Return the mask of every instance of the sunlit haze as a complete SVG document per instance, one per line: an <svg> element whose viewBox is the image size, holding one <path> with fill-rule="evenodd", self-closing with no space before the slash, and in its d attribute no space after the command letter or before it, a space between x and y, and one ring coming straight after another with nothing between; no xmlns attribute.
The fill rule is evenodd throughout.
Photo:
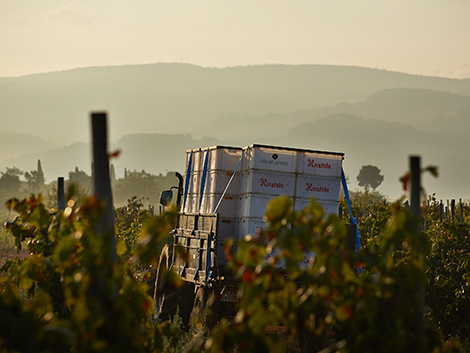
<svg viewBox="0 0 470 353"><path fill-rule="evenodd" d="M163 62L183 62L208 67L221 67L260 64L324 64L362 66L414 74L460 78L470 78L470 48L468 44L470 0L382 0L302 0L298 1L262 0L221 1L217 0L184 1L180 0L96 1L24 0L20 1L0 0L0 77L19 76L34 73L57 71L80 67L137 64Z"/></svg>

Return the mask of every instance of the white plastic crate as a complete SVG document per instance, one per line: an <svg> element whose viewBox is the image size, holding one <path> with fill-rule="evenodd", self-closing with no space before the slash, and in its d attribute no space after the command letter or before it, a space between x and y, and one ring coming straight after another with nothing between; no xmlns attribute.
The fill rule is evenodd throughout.
<svg viewBox="0 0 470 353"><path fill-rule="evenodd" d="M269 202L278 196L273 195L253 194L243 194L240 198L239 202L238 213L238 218L254 217L259 218L263 218L266 212L267 206Z"/></svg>
<svg viewBox="0 0 470 353"><path fill-rule="evenodd" d="M282 172L291 173L296 173L297 151L293 150L266 147L253 145L249 147L242 163L243 171L254 169Z"/></svg>
<svg viewBox="0 0 470 353"><path fill-rule="evenodd" d="M204 149L201 149L202 155L201 161L202 165L204 164L207 152L209 153L208 160L208 170L213 171L228 171L233 172L236 168L241 158L243 151L241 148L218 146L215 146Z"/></svg>
<svg viewBox="0 0 470 353"><path fill-rule="evenodd" d="M227 218L219 217L218 222L218 248L217 250L219 265L223 265L227 263L227 260L224 253L224 244L227 239L232 238L236 241L237 240L236 235L237 224L237 220Z"/></svg>
<svg viewBox="0 0 470 353"><path fill-rule="evenodd" d="M238 195L234 195L226 194L223 198L216 213L220 214L220 217L236 219L237 213ZM201 207L198 213L213 213L221 198L222 194L204 194L203 197Z"/></svg>
<svg viewBox="0 0 470 353"><path fill-rule="evenodd" d="M320 204L325 212L326 216L331 215L329 214L334 214L338 215L339 209L339 202L327 201L323 201L317 200L317 203ZM295 211L299 211L306 208L310 205L310 201L311 202L309 198L295 198L294 201L294 209Z"/></svg>
<svg viewBox="0 0 470 353"><path fill-rule="evenodd" d="M206 179L205 192L215 194L222 194L227 186L234 172L224 171L212 171L212 170L207 173ZM240 193L240 173L236 173L233 177L226 194L237 195Z"/></svg>
<svg viewBox="0 0 470 353"><path fill-rule="evenodd" d="M190 173L201 171L203 170L203 159L204 153L199 147L198 149L186 150L186 157L185 172L187 172L189 160L190 158L191 152L192 150L192 163Z"/></svg>
<svg viewBox="0 0 470 353"><path fill-rule="evenodd" d="M266 225L263 219L257 218L243 218L238 220L237 231L237 239L241 239L248 235L254 236L260 231L265 229ZM314 253L309 251L305 251L303 259L299 264L299 268L305 268L313 261ZM266 263L272 257L278 254L279 250L276 250L269 254L268 254L263 258ZM279 268L285 268L285 262L282 258L278 265Z"/></svg>
<svg viewBox="0 0 470 353"><path fill-rule="evenodd" d="M310 152L303 152L299 152L299 160L298 167L297 171L302 174L306 174L322 176L339 177L341 176L342 156L333 154L325 154Z"/></svg>
<svg viewBox="0 0 470 353"><path fill-rule="evenodd" d="M237 221L238 222L237 229L237 239L241 239L248 235L254 236L260 231L266 228L266 224L262 218L246 217L247 218L242 218Z"/></svg>
<svg viewBox="0 0 470 353"><path fill-rule="evenodd" d="M187 191L191 194L195 194L200 192L200 182L201 176L200 178L201 172L192 172L190 176L189 190Z"/></svg>
<svg viewBox="0 0 470 353"><path fill-rule="evenodd" d="M236 231L237 224L237 220L231 218L219 217L218 220L218 239L220 244L224 244L223 243L226 239L231 238L233 237Z"/></svg>
<svg viewBox="0 0 470 353"><path fill-rule="evenodd" d="M310 175L297 175L297 182L295 194L295 197L300 197L307 198L314 197L318 200L326 200L339 201L341 180L340 178L324 177L318 177Z"/></svg>
<svg viewBox="0 0 470 353"><path fill-rule="evenodd" d="M291 197L294 196L295 184L295 179L296 175L293 173L286 173L269 171L259 170L248 170L243 172L241 178L241 194L250 193L256 193L268 195L273 195L277 196L284 195Z"/></svg>
<svg viewBox="0 0 470 353"><path fill-rule="evenodd" d="M199 198L199 194L188 194L186 198L186 199L183 210L186 213L198 213L198 206L197 208Z"/></svg>

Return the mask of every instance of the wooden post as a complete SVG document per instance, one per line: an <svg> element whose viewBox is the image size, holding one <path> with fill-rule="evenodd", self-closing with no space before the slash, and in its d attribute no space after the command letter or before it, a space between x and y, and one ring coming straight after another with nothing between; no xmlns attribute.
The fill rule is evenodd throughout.
<svg viewBox="0 0 470 353"><path fill-rule="evenodd" d="M421 175L420 156L411 156L410 159L411 186L410 190L411 210L411 216L418 218L420 214L420 209L421 201L420 203L421 189ZM420 300L419 306L416 312L416 323L418 332L421 337L424 338L424 308L424 291L422 283L418 282L416 290Z"/></svg>
<svg viewBox="0 0 470 353"><path fill-rule="evenodd" d="M416 156L411 156L410 159L411 184L410 194L411 211L411 215L415 216L419 216L420 203L421 183L421 176L420 157Z"/></svg>
<svg viewBox="0 0 470 353"><path fill-rule="evenodd" d="M453 221L455 218L455 199L452 199L451 202L451 215Z"/></svg>
<svg viewBox="0 0 470 353"><path fill-rule="evenodd" d="M460 223L462 224L464 223L463 210L462 199L459 200L460 208Z"/></svg>
<svg viewBox="0 0 470 353"><path fill-rule="evenodd" d="M440 213L440 223L442 223L443 219L443 203L441 199L440 201L439 209Z"/></svg>
<svg viewBox="0 0 470 353"><path fill-rule="evenodd" d="M64 182L64 178L62 177L58 177L58 187L57 194L58 210L59 212L65 210L65 201Z"/></svg>
<svg viewBox="0 0 470 353"><path fill-rule="evenodd" d="M107 114L102 112L91 114L92 126L93 160L93 193L104 208L104 213L98 231L104 237L109 241L111 259L115 262L117 261L116 248L116 243L114 231L114 218L113 201L110 178L110 173L108 157Z"/></svg>

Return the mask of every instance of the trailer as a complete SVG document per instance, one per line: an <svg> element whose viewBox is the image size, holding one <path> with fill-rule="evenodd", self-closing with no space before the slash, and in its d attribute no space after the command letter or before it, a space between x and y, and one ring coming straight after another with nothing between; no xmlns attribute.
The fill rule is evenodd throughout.
<svg viewBox="0 0 470 353"><path fill-rule="evenodd" d="M299 210L309 205L311 196L323 207L326 214L338 214L341 180L343 153L254 144L243 148L222 146L186 150L186 163L184 181L180 178L177 204L181 206L176 228L172 232L173 241L163 249L157 269L154 295L156 316L164 320L175 314L177 307L183 322L188 323L191 316L201 315L208 301L212 301L212 312L206 323L210 327L216 324L221 317L234 314L234 305L238 300L238 283L226 268L227 260L223 250L224 242L229 238L236 240L255 234L265 227L264 215L267 205L272 199L282 195L291 199L294 210ZM183 279L184 286L173 287L165 278L170 269ZM168 204L172 191L164 191L162 195L162 204ZM177 248L184 249L185 256L177 255Z"/></svg>

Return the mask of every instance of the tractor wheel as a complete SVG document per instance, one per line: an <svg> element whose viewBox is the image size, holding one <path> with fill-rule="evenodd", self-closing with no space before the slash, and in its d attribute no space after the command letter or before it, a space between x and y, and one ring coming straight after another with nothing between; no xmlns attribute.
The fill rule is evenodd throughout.
<svg viewBox="0 0 470 353"><path fill-rule="evenodd" d="M209 293L202 286L197 289L194 299L194 302L191 314L191 320L193 324L197 327L198 323L204 324L204 320L205 318L205 323L208 328L211 329L216 326L220 318L220 300L215 300L213 291ZM211 306L207 307L208 303Z"/></svg>
<svg viewBox="0 0 470 353"><path fill-rule="evenodd" d="M191 313L194 296L193 285L185 282L181 287L176 287L174 284L167 281L167 275L170 270L172 262L172 251L171 246L166 245L162 251L157 269L156 275L154 296L155 306L155 311L157 318L164 320L168 320L175 315L178 307L179 307L179 315L186 326L189 322L189 318Z"/></svg>

